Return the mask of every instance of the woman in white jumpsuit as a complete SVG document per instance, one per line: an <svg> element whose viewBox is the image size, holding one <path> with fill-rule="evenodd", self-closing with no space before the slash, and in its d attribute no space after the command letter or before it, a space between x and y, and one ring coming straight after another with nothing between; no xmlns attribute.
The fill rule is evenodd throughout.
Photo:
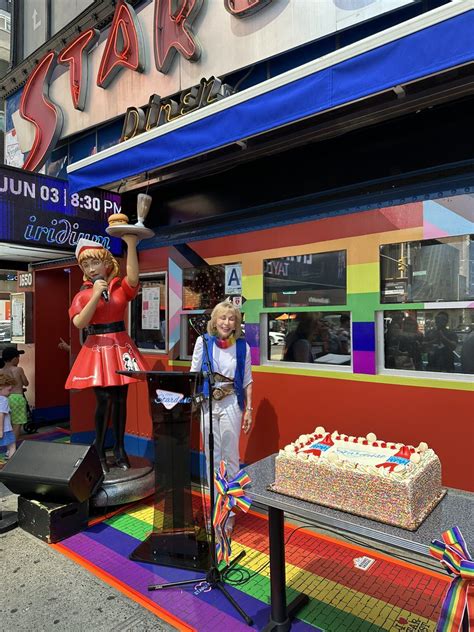
<svg viewBox="0 0 474 632"><path fill-rule="evenodd" d="M239 472L239 443L241 428L248 434L252 424L252 384L250 350L249 346L241 336L241 313L227 300L215 306L207 327L208 333L205 337L211 364L210 370L214 373L215 379L212 412L214 443L214 471L218 470L221 459L226 462L228 478L232 478ZM208 438L209 432L209 405L207 397L201 406L201 430L205 447L207 480L212 480L210 471ZM207 371L207 359L202 336L196 341L191 364L191 371L200 371L204 367ZM209 384L204 385L204 394L209 395ZM227 526L232 529L232 520Z"/></svg>

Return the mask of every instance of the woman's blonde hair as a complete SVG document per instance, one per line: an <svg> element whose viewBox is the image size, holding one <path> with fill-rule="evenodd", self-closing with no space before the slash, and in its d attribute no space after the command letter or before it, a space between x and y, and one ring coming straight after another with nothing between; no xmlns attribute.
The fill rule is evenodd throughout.
<svg viewBox="0 0 474 632"><path fill-rule="evenodd" d="M218 332L216 326L217 320L220 314L225 311L232 311L235 317L235 338L240 338L242 334L241 324L242 322L242 316L240 310L235 307L230 301L226 300L219 303L213 308L210 319L207 325L207 330L210 335L216 336Z"/></svg>
<svg viewBox="0 0 474 632"><path fill-rule="evenodd" d="M119 275L119 264L113 255L105 248L98 249L96 248L89 248L81 251L78 258L78 263L82 270L82 262L87 259L97 259L105 263L108 270L107 282ZM84 272L83 280L85 281L89 280L89 278Z"/></svg>

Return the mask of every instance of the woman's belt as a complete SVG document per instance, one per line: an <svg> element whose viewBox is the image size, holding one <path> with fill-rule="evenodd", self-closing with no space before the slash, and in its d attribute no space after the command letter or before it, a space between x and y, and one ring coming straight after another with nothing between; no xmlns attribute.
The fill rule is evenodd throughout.
<svg viewBox="0 0 474 632"><path fill-rule="evenodd" d="M229 395L233 394L235 391L232 382L228 384L222 384L219 386L213 388L212 395L214 400L219 401Z"/></svg>
<svg viewBox="0 0 474 632"><path fill-rule="evenodd" d="M217 382L226 382L233 383L233 378L229 378L219 373L215 372L213 373L214 381Z"/></svg>
<svg viewBox="0 0 474 632"><path fill-rule="evenodd" d="M126 330L124 321L116 321L116 322L101 324L94 324L87 326L89 327L84 328L87 335L97 335L104 334L121 332Z"/></svg>

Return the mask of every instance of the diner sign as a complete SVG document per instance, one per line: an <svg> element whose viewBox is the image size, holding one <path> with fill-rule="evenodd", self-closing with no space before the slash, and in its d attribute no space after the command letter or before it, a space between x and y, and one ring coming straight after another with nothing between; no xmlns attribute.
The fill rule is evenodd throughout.
<svg viewBox="0 0 474 632"><path fill-rule="evenodd" d="M71 135L120 116L128 105L131 93L141 105L154 89L162 96L154 95L147 109L157 113L156 125L160 125L208 103L200 97L208 90L213 91L217 89L217 79L197 85L201 76L224 76L336 32L409 4L415 0L323 0L279 3L273 0L215 0L205 4L203 0L155 0L137 10L124 0L118 0L111 25L105 38L101 39L99 30L93 27L82 31L59 51L51 50L40 59L30 73L22 92L18 108L18 93L11 97L14 110L10 112L10 97L7 101L7 123L5 146L6 162L31 171L40 170L62 135ZM162 97L179 93L183 84L196 87L184 92L185 98L163 104ZM140 130L140 112L135 111L128 119L132 130ZM221 85L209 102L227 95L226 89ZM130 71L126 82L117 87L116 79L126 70ZM199 42L194 31L194 23L199 14ZM77 113L88 109L84 119ZM66 67L67 73L59 72L61 66ZM91 78L93 68L95 76L95 85ZM103 90L111 90L106 98Z"/></svg>
<svg viewBox="0 0 474 632"><path fill-rule="evenodd" d="M215 77L208 79L202 79L198 85L186 90L175 96L167 98L161 98L156 94L151 95L146 108L134 107L129 107L126 113L120 142L133 138L141 133L162 125L224 98L233 93L232 88Z"/></svg>

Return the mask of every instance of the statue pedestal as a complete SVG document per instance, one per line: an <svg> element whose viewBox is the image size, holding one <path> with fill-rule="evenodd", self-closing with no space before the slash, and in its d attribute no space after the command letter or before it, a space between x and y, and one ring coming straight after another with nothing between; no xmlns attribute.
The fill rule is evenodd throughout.
<svg viewBox="0 0 474 632"><path fill-rule="evenodd" d="M94 495L90 498L90 505L93 507L105 507L130 503L151 496L155 491L155 476L153 463L145 458L129 455L131 467L128 471L114 466L113 461L113 457L108 459L108 463L110 470L105 476L103 482Z"/></svg>

